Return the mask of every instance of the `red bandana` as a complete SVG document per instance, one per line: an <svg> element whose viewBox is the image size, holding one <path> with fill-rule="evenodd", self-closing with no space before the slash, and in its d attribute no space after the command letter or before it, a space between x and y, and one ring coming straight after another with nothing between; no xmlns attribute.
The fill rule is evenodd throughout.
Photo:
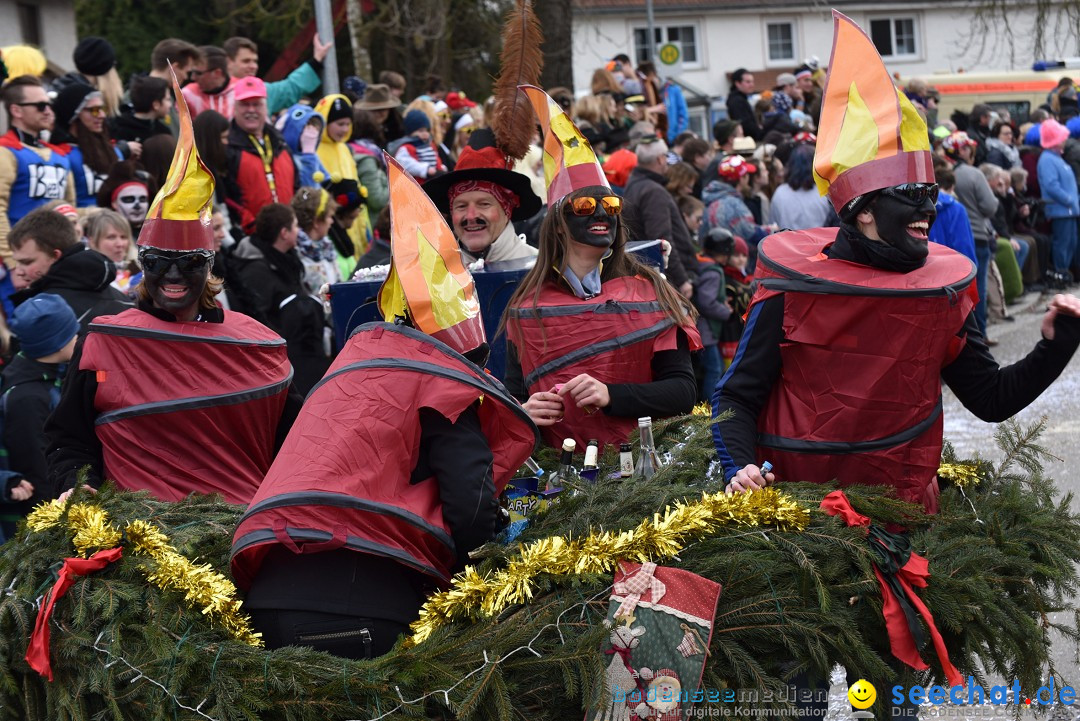
<svg viewBox="0 0 1080 721"><path fill-rule="evenodd" d="M455 183L450 187L448 196L451 207L456 197L466 192L477 191L485 192L493 196L506 215L510 217L514 209L520 205L520 198L512 191L505 187L490 181L476 180L469 180Z"/></svg>

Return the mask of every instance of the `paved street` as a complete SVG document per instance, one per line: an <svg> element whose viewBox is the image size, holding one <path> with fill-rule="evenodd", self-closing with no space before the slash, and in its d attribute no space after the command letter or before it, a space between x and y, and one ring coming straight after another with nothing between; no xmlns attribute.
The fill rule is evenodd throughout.
<svg viewBox="0 0 1080 721"><path fill-rule="evenodd" d="M1046 415L1049 423L1042 440L1045 447L1062 461L1052 461L1046 473L1054 478L1061 490L1075 493L1080 504L1080 358L1075 357L1055 384L1034 403L1016 417L1023 423L1031 423ZM1006 365L1020 359L1032 349L1040 337L1040 324L1048 296L1038 300L1032 295L1013 308L1016 321L991 325L988 335L1001 343L992 349L1001 364ZM945 437L953 443L961 457L979 454L993 459L1001 457L993 441L994 425L982 422L970 413L946 389L945 396ZM1004 720L1014 718L1012 709L993 707L970 709L940 707L923 709L919 718L970 718ZM1057 670L1073 688L1080 688L1080 669L1070 644L1062 642L1055 645L1054 659ZM837 674L831 695L829 720L846 721L851 718L843 677ZM1075 710L1059 707L1049 717L1055 721L1080 721L1080 703ZM1011 683L1012 679L990 679L990 683ZM1035 718L1034 714L1026 712L1022 718Z"/></svg>

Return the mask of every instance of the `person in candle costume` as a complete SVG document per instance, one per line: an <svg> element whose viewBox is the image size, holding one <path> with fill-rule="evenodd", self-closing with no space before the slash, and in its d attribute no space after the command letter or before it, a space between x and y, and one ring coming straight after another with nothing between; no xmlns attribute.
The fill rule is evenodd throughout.
<svg viewBox="0 0 1080 721"><path fill-rule="evenodd" d="M546 443L558 448L564 438L574 438L581 449L593 438L606 445L623 443L637 427L637 417L663 418L690 412L698 392L689 353L701 348L693 308L655 271L634 259L626 250L628 234L620 219L624 202L611 189L586 139L558 104L537 87L523 86L544 128L549 211L542 225L538 261L512 296L502 322L508 337L506 385L541 429Z"/></svg>
<svg viewBox="0 0 1080 721"><path fill-rule="evenodd" d="M501 523L497 495L535 448L540 435L526 413L495 378L483 372L488 350L472 278L462 263L457 240L431 200L394 159L387 156L393 243L391 269L378 297L385 321L364 324L355 329L324 378L312 389L293 428L234 534L231 569L239 586L246 591L245 607L269 648L301 644L349 658L373 658L389 651L436 587L445 588L469 560L469 552L493 538Z"/></svg>

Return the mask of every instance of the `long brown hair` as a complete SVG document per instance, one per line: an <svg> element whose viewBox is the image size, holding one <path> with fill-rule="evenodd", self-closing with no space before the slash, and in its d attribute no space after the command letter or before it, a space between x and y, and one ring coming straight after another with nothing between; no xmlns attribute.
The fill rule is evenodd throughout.
<svg viewBox="0 0 1080 721"><path fill-rule="evenodd" d="M82 153L84 164L100 175L107 175L120 160L117 156L108 134L108 129L104 124L102 130L96 133L92 131L77 118L73 122L71 127L78 146Z"/></svg>
<svg viewBox="0 0 1080 721"><path fill-rule="evenodd" d="M540 321L538 306L540 293L545 283L567 284L560 271L566 263L566 248L572 237L565 218L565 208L571 200L589 194L588 188L570 194L550 208L541 225L539 251L536 263L523 279L509 301L500 323L498 334L503 334L510 325L516 331L520 329L519 320L510 316L509 309L520 306L533 308L535 320ZM640 277L651 281L662 310L676 325L693 327L697 314L692 305L678 294L665 279L651 267L642 263L626 251L629 234L620 216L617 222L616 233L611 255L603 263L601 278L603 282L622 277Z"/></svg>

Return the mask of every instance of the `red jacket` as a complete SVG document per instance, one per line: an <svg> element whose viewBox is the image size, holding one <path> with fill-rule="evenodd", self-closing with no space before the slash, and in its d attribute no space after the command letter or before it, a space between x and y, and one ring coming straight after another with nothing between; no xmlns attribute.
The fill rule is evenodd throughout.
<svg viewBox="0 0 1080 721"><path fill-rule="evenodd" d="M543 285L537 304L541 321L534 316L531 297L525 305L509 308L508 338L516 347L528 394L548 391L582 373L587 373L603 383L646 383L652 381L651 360L656 352L676 349L680 330L689 337L691 350L701 349L699 331L692 325L677 326L662 310L651 281L640 277L625 277L604 281L600 295L588 300L582 300L550 283ZM547 444L558 448L564 438L575 438L579 448L585 448L590 438L603 444L624 443L637 426L636 418L614 416L598 411L590 414L568 402L563 421L541 429Z"/></svg>
<svg viewBox="0 0 1080 721"><path fill-rule="evenodd" d="M242 589L250 586L267 552L277 543L297 553L311 553L346 548L390 558L447 585L456 557L450 530L443 517L438 484L434 477L410 485L410 475L417 464L421 438L420 409L429 407L452 421L479 401L478 411L482 429L493 454L492 476L498 494L536 446L538 433L524 410L498 382L431 337L414 330L383 323L369 323L354 332L321 382L313 389L280 452L233 536L232 573Z"/></svg>
<svg viewBox="0 0 1080 721"><path fill-rule="evenodd" d="M273 460L274 437L292 375L283 338L245 315L225 311L224 323L166 322L135 308L113 316L98 317L91 325L83 346L79 370L96 371L97 387L94 399L97 435L102 443L105 475L127 490L148 490L162 500L177 501L193 493L221 493L230 503L248 503Z"/></svg>
<svg viewBox="0 0 1080 721"><path fill-rule="evenodd" d="M907 273L888 272L845 261L827 259L823 252L836 237L837 229L782 232L766 239L760 244L756 278L759 285L750 306L783 293L784 313L780 376L759 417L757 457L771 462L780 478L795 481L826 482L836 479L842 484L884 484L896 486L900 498L932 508L934 499L927 494L938 468L942 447L941 369L957 357L966 340L958 334L977 300L972 263L962 255L932 242L925 266Z"/></svg>
<svg viewBox="0 0 1080 721"><path fill-rule="evenodd" d="M264 129L263 141L270 160L269 172L252 138L233 122L230 127L226 152L227 171L225 181L226 202L236 223L241 225L245 234L253 234L255 217L264 206L274 202L289 205L299 185L299 175L288 147L278 132L268 125Z"/></svg>

